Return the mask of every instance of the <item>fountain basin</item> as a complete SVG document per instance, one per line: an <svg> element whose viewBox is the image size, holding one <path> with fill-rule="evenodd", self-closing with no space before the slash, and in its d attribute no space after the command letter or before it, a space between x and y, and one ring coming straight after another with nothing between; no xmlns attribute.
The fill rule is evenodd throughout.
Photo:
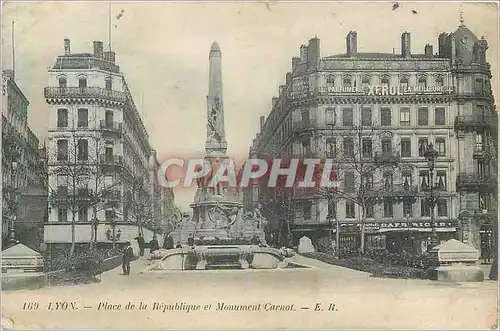
<svg viewBox="0 0 500 331"><path fill-rule="evenodd" d="M284 257L288 257L289 253L283 254L285 251L267 247L262 247L255 245L212 245L208 246L204 246L186 247L168 250L163 250L155 252L156 260L147 270L199 270L223 268L236 269L273 269L286 267L287 262Z"/></svg>

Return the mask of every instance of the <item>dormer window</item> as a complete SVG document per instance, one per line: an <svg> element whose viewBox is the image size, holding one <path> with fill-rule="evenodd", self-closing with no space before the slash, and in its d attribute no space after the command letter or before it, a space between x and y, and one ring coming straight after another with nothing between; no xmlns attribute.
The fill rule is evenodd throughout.
<svg viewBox="0 0 500 331"><path fill-rule="evenodd" d="M111 77L107 77L105 83L105 89L108 90L112 90L112 79Z"/></svg>
<svg viewBox="0 0 500 331"><path fill-rule="evenodd" d="M365 90L369 90L371 82L370 76L364 76L362 79L362 89Z"/></svg>
<svg viewBox="0 0 500 331"><path fill-rule="evenodd" d="M335 87L335 77L332 75L328 75L330 76L327 76L326 84L327 82L327 88L331 88Z"/></svg>
<svg viewBox="0 0 500 331"><path fill-rule="evenodd" d="M352 78L350 76L347 76L343 77L343 87L352 87Z"/></svg>
<svg viewBox="0 0 500 331"><path fill-rule="evenodd" d="M87 86L87 78L85 77L80 77L79 80L79 88L86 88Z"/></svg>
<svg viewBox="0 0 500 331"><path fill-rule="evenodd" d="M384 87L384 86L389 87L389 77L387 76L382 76L381 79L381 86Z"/></svg>
<svg viewBox="0 0 500 331"><path fill-rule="evenodd" d="M442 76L436 76L435 81L435 85L438 87L443 87L444 85L444 80Z"/></svg>
<svg viewBox="0 0 500 331"><path fill-rule="evenodd" d="M59 88L66 88L67 86L67 81L66 77L59 77Z"/></svg>
<svg viewBox="0 0 500 331"><path fill-rule="evenodd" d="M409 82L407 77L405 76L400 78L400 82L399 83L402 91L404 91L408 90Z"/></svg>
<svg viewBox="0 0 500 331"><path fill-rule="evenodd" d="M418 85L419 89L423 89L425 90L427 86L427 80L426 76L420 76L418 79Z"/></svg>

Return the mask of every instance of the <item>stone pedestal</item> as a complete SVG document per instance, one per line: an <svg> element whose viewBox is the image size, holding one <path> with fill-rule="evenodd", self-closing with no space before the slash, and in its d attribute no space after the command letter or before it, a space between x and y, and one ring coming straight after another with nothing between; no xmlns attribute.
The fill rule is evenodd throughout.
<svg viewBox="0 0 500 331"><path fill-rule="evenodd" d="M469 265L459 263L445 266L440 266L434 269L436 272L436 280L440 281L459 282L480 282L484 280L484 274L480 267L475 265Z"/></svg>
<svg viewBox="0 0 500 331"><path fill-rule="evenodd" d="M434 270L435 272L434 279L440 281L462 282L477 281L484 281L484 274L477 264L479 259L479 254L478 250L471 246L454 239L450 240L433 248L429 252L436 257L439 264Z"/></svg>
<svg viewBox="0 0 500 331"><path fill-rule="evenodd" d="M1 266L2 268L2 289L5 290L30 289L43 287L46 283L46 276L43 272L43 258L41 254L22 244L18 244L3 251L2 252Z"/></svg>

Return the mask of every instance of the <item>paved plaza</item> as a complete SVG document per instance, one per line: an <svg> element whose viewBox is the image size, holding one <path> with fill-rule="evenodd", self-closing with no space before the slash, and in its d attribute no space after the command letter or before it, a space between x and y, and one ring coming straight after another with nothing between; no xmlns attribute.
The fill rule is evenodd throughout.
<svg viewBox="0 0 500 331"><path fill-rule="evenodd" d="M120 268L113 269L101 275L101 283L61 287L49 287L32 291L3 292L2 304L3 322L16 328L111 328L115 329L134 328L299 328L453 328L494 328L497 322L497 282L487 281L480 283L440 283L422 280L373 279L366 273L329 265L297 255L296 262L311 267L274 270L228 270L174 271L159 273L139 273L149 262L143 259L133 262L131 276L122 276ZM260 306L259 311L217 310L223 304L227 307ZM23 310L24 302L39 302L39 308L35 310ZM169 305L171 310L152 310L154 305L157 309L160 304ZM133 310L124 309L130 301L135 306ZM199 307L188 312L186 307ZM75 303L66 306L62 302Z"/></svg>

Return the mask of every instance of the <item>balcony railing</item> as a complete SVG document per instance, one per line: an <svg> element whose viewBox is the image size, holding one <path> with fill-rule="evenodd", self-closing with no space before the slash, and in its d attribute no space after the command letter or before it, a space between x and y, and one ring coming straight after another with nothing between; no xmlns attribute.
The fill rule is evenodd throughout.
<svg viewBox="0 0 500 331"><path fill-rule="evenodd" d="M45 98L93 98L104 99L108 100L122 103L126 101L126 94L122 92L96 87L82 87L84 88L76 87L45 87L44 92Z"/></svg>
<svg viewBox="0 0 500 331"><path fill-rule="evenodd" d="M496 130L497 124L497 120L498 122L497 116L490 115L486 115L482 116L475 115L473 116L457 116L455 119L455 129L458 130L464 130L462 131L473 130L479 131L486 130Z"/></svg>
<svg viewBox="0 0 500 331"><path fill-rule="evenodd" d="M492 191L496 190L497 186L497 178L493 176L486 174L478 175L480 174L466 173L461 173L457 176L456 183L457 191L461 191L474 192Z"/></svg>
<svg viewBox="0 0 500 331"><path fill-rule="evenodd" d="M103 199L112 200L112 201L116 201L121 199L121 191L108 189L103 191Z"/></svg>
<svg viewBox="0 0 500 331"><path fill-rule="evenodd" d="M401 160L401 158L400 153L376 153L375 156L375 163L380 164L398 164Z"/></svg>
<svg viewBox="0 0 500 331"><path fill-rule="evenodd" d="M122 165L123 161L123 157L118 155L113 155L101 154L99 158L100 162L100 164L109 165Z"/></svg>
<svg viewBox="0 0 500 331"><path fill-rule="evenodd" d="M413 197L417 195L418 191L418 186L414 185L397 184L397 185L384 186L378 189L376 188L366 189L366 196L377 197L392 197L396 198Z"/></svg>
<svg viewBox="0 0 500 331"><path fill-rule="evenodd" d="M100 122L100 128L104 130L116 132L121 132L122 130L123 124L119 122L102 120Z"/></svg>

